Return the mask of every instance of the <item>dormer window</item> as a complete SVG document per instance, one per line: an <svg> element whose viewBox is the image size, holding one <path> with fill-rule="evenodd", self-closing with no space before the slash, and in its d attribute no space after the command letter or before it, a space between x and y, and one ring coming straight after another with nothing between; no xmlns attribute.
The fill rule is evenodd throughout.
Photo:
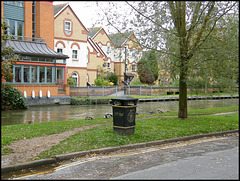
<svg viewBox="0 0 240 181"><path fill-rule="evenodd" d="M71 31L71 21L65 21L65 33L68 35L70 35Z"/></svg>

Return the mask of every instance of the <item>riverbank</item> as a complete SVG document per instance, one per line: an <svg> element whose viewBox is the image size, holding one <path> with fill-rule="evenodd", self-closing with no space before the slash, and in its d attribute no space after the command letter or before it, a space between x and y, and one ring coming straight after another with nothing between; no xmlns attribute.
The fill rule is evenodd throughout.
<svg viewBox="0 0 240 181"><path fill-rule="evenodd" d="M24 161L29 161L53 158L57 155L70 154L77 152L87 151L96 149L113 147L139 143L145 143L151 141L163 140L168 139L200 134L213 133L221 131L235 130L239 128L238 116L238 107L226 107L205 109L193 110L189 110L188 119L183 120L177 118L177 111L167 112L161 114L157 113L149 115L147 114L141 114L136 116L136 126L134 135L124 136L113 134L112 118L108 119L98 118L91 120L78 120L55 122L50 122L30 124L3 126L1 127L2 135L1 150L2 148L2 162L4 162L6 167L6 159L17 158L14 160L19 161L18 157L13 155L19 149L13 150L7 146L10 145L19 143L19 147L27 149L30 145L34 147L28 151L23 151L18 156L22 157L26 154L31 155ZM89 129L82 129L82 131L78 131L68 137L66 137L58 143L47 149L39 154L35 154L36 150L44 149L43 143L50 140L43 139L49 135L66 134L66 131L72 131L76 128L83 128L89 125ZM36 138L41 138L38 143L31 141ZM230 114L214 115L212 114L225 113L230 113ZM23 143L21 141L26 142L26 146L22 147ZM14 162L10 164L18 164Z"/></svg>
<svg viewBox="0 0 240 181"><path fill-rule="evenodd" d="M115 97L96 97L98 98L90 97L73 97L72 96L70 105L80 105L99 104L111 104L111 99ZM219 94L215 93L217 94L198 95L190 95L186 98L189 100L208 100L227 99L235 99L239 98L239 95L237 94L229 94L225 95L223 94ZM179 96L177 95L173 95L163 96L165 95L159 96L143 96L131 95L131 97L138 98L138 102L148 102L173 101L177 101L179 100Z"/></svg>

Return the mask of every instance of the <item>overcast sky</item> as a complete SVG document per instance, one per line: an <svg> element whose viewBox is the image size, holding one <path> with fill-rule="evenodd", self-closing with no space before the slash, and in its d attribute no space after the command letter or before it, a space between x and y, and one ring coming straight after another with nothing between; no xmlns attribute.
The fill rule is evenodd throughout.
<svg viewBox="0 0 240 181"><path fill-rule="evenodd" d="M86 28L92 28L94 23L94 27L103 27L107 32L111 32L110 27L105 27L99 23L99 13L103 15L102 10L97 6L96 1L54 1L53 4L54 5L60 4L69 3L69 4L75 13ZM99 5L103 8L109 3L106 1L98 1ZM123 1L118 2L118 3L122 4L126 3ZM114 31L113 29L112 31Z"/></svg>

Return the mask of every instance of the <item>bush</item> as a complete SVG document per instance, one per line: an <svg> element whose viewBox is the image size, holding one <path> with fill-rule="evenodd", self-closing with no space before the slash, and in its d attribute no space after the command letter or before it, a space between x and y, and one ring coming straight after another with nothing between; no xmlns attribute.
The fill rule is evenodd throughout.
<svg viewBox="0 0 240 181"><path fill-rule="evenodd" d="M76 83L74 79L75 78L69 77L67 79L67 85L68 83L71 87L75 87L76 85Z"/></svg>
<svg viewBox="0 0 240 181"><path fill-rule="evenodd" d="M94 84L97 86L107 86L108 85L108 81L101 78L96 79L94 80Z"/></svg>
<svg viewBox="0 0 240 181"><path fill-rule="evenodd" d="M148 86L148 84L145 84L141 83L140 79L136 78L135 77L131 83L132 86L139 86L137 85L141 86L139 85L144 86Z"/></svg>
<svg viewBox="0 0 240 181"><path fill-rule="evenodd" d="M106 79L110 82L114 83L114 85L118 85L118 76L117 75L113 73L109 73L106 77Z"/></svg>
<svg viewBox="0 0 240 181"><path fill-rule="evenodd" d="M28 106L27 101L19 90L15 88L11 85L9 84L5 84L1 83L1 97L2 101L1 108L2 110L11 109L25 109L29 108L29 104Z"/></svg>

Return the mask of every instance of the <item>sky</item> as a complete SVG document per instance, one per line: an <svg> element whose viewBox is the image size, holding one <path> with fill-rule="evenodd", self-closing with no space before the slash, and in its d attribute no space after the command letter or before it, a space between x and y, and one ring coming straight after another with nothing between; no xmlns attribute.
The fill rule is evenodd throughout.
<svg viewBox="0 0 240 181"><path fill-rule="evenodd" d="M99 13L103 15L102 10L97 6L96 1L53 1L53 5L68 3L70 3L69 4L75 13L86 28L92 28L94 23L94 27L103 27L107 33L108 32L114 31L113 29L111 30L108 29L112 27L107 27L99 23L100 17L99 18ZM99 5L104 9L104 5L105 6L109 3L106 1L98 1ZM122 4L125 2L123 1L119 2L118 3Z"/></svg>
<svg viewBox="0 0 240 181"><path fill-rule="evenodd" d="M84 25L87 29L88 28L92 27L92 23L94 23L95 22L97 18L97 14L94 12L98 11L98 8L95 1L54 1L53 4L54 5L60 4L69 3L69 4L73 10L80 20Z"/></svg>

